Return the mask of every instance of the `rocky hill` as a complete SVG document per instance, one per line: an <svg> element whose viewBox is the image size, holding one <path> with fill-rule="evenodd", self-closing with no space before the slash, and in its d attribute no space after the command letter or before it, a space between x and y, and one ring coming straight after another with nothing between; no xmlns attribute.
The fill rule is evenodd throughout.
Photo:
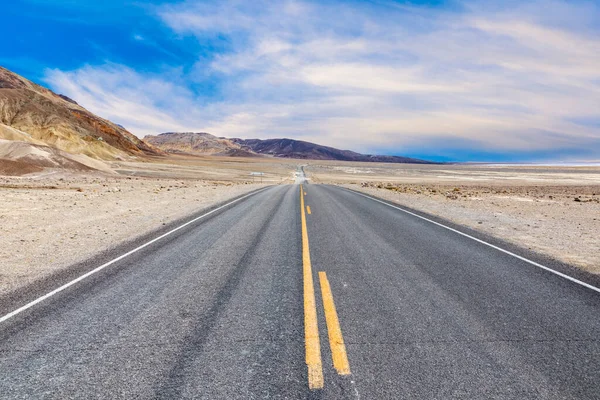
<svg viewBox="0 0 600 400"><path fill-rule="evenodd" d="M243 149L242 146L228 139L217 137L208 133L182 132L167 132L156 136L150 135L144 137L144 141L166 152L176 154L206 155L223 156L236 156L240 157L257 156L257 154Z"/></svg>
<svg viewBox="0 0 600 400"><path fill-rule="evenodd" d="M94 158L107 160L132 156L163 154L161 151L145 143L122 127L91 113L71 99L36 84L0 66L0 139L24 141L38 145L47 145L74 154L81 154Z"/></svg>

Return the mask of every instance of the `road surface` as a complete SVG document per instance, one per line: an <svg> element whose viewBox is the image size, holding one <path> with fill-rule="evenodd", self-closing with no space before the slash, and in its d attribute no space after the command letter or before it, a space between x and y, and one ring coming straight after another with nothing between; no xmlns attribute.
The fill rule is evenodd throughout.
<svg viewBox="0 0 600 400"><path fill-rule="evenodd" d="M4 399L135 398L261 399L265 398L326 399L600 399L600 293L495 248L362 195L338 187L303 184L271 187L217 210L161 238L0 322L0 397Z"/></svg>

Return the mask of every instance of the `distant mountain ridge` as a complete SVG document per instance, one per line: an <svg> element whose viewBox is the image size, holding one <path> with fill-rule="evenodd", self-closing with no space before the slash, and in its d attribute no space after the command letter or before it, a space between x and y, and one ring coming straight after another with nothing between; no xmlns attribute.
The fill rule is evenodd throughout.
<svg viewBox="0 0 600 400"><path fill-rule="evenodd" d="M303 159L403 163L428 163L428 161L396 156L367 155L294 139L246 139L218 137L204 132L168 132L156 136L152 135L140 139L120 125L100 117L82 107L74 100L62 94L58 94L0 66L0 175L15 175L51 168L77 171L98 170L114 174L109 165L100 160L124 160L134 157L165 155L166 153L239 157L273 157Z"/></svg>
<svg viewBox="0 0 600 400"><path fill-rule="evenodd" d="M348 150L342 150L309 142L291 139L239 139L235 138L231 141L240 145L244 149L250 150L256 153L269 155L277 157L303 159L366 162L405 163L431 163L429 161L399 156L371 155L362 154Z"/></svg>
<svg viewBox="0 0 600 400"><path fill-rule="evenodd" d="M178 154L234 156L267 156L283 158L367 162L404 163L416 163L423 164L432 162L407 157L378 155L367 155L347 150L342 150L309 142L291 139L246 139L217 137L208 133L182 132L167 132L155 136L151 135L144 137L145 141L166 152Z"/></svg>

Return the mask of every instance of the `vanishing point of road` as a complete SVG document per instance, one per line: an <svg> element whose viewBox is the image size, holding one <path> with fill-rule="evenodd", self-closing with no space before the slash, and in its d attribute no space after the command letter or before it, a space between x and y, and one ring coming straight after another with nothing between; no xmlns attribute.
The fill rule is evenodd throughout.
<svg viewBox="0 0 600 400"><path fill-rule="evenodd" d="M84 276L76 276L22 304L1 306L0 333L0 399L272 399L600 399L600 292L593 286L546 269L548 265L500 242L337 186L305 184L271 186L222 206L103 259L91 260Z"/></svg>

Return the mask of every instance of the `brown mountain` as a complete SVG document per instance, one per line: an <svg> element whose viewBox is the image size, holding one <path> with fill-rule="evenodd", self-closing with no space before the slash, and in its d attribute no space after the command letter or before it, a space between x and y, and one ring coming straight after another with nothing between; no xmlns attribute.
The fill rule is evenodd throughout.
<svg viewBox="0 0 600 400"><path fill-rule="evenodd" d="M150 135L144 137L144 141L166 152L176 154L206 155L247 157L252 156L259 156L255 153L242 149L242 146L228 139L217 137L208 133L182 132L167 132L156 136Z"/></svg>
<svg viewBox="0 0 600 400"><path fill-rule="evenodd" d="M82 154L93 158L110 160L123 157L162 154L161 151L145 143L122 127L98 116L88 111L69 98L51 91L28 80L0 66L0 139L23 141L39 145L47 145L74 154Z"/></svg>
<svg viewBox="0 0 600 400"><path fill-rule="evenodd" d="M231 141L238 144L244 149L259 154L270 155L275 157L320 160L333 160L363 162L405 163L417 163L422 164L431 162L423 160L405 157L395 156L367 155L358 153L348 150L341 150L308 142L290 139L269 139L265 140L255 139L231 139Z"/></svg>
<svg viewBox="0 0 600 400"><path fill-rule="evenodd" d="M216 136L206 133L181 132L183 133L169 132L155 136L151 135L144 137L145 141L164 151L171 153L205 155L240 156L265 156L300 159L327 160L353 161L364 162L407 163L431 163L427 161L407 157L391 156L366 155L347 150L341 150L308 142L289 139L270 139L266 140L254 139L240 139L236 138L230 139Z"/></svg>

